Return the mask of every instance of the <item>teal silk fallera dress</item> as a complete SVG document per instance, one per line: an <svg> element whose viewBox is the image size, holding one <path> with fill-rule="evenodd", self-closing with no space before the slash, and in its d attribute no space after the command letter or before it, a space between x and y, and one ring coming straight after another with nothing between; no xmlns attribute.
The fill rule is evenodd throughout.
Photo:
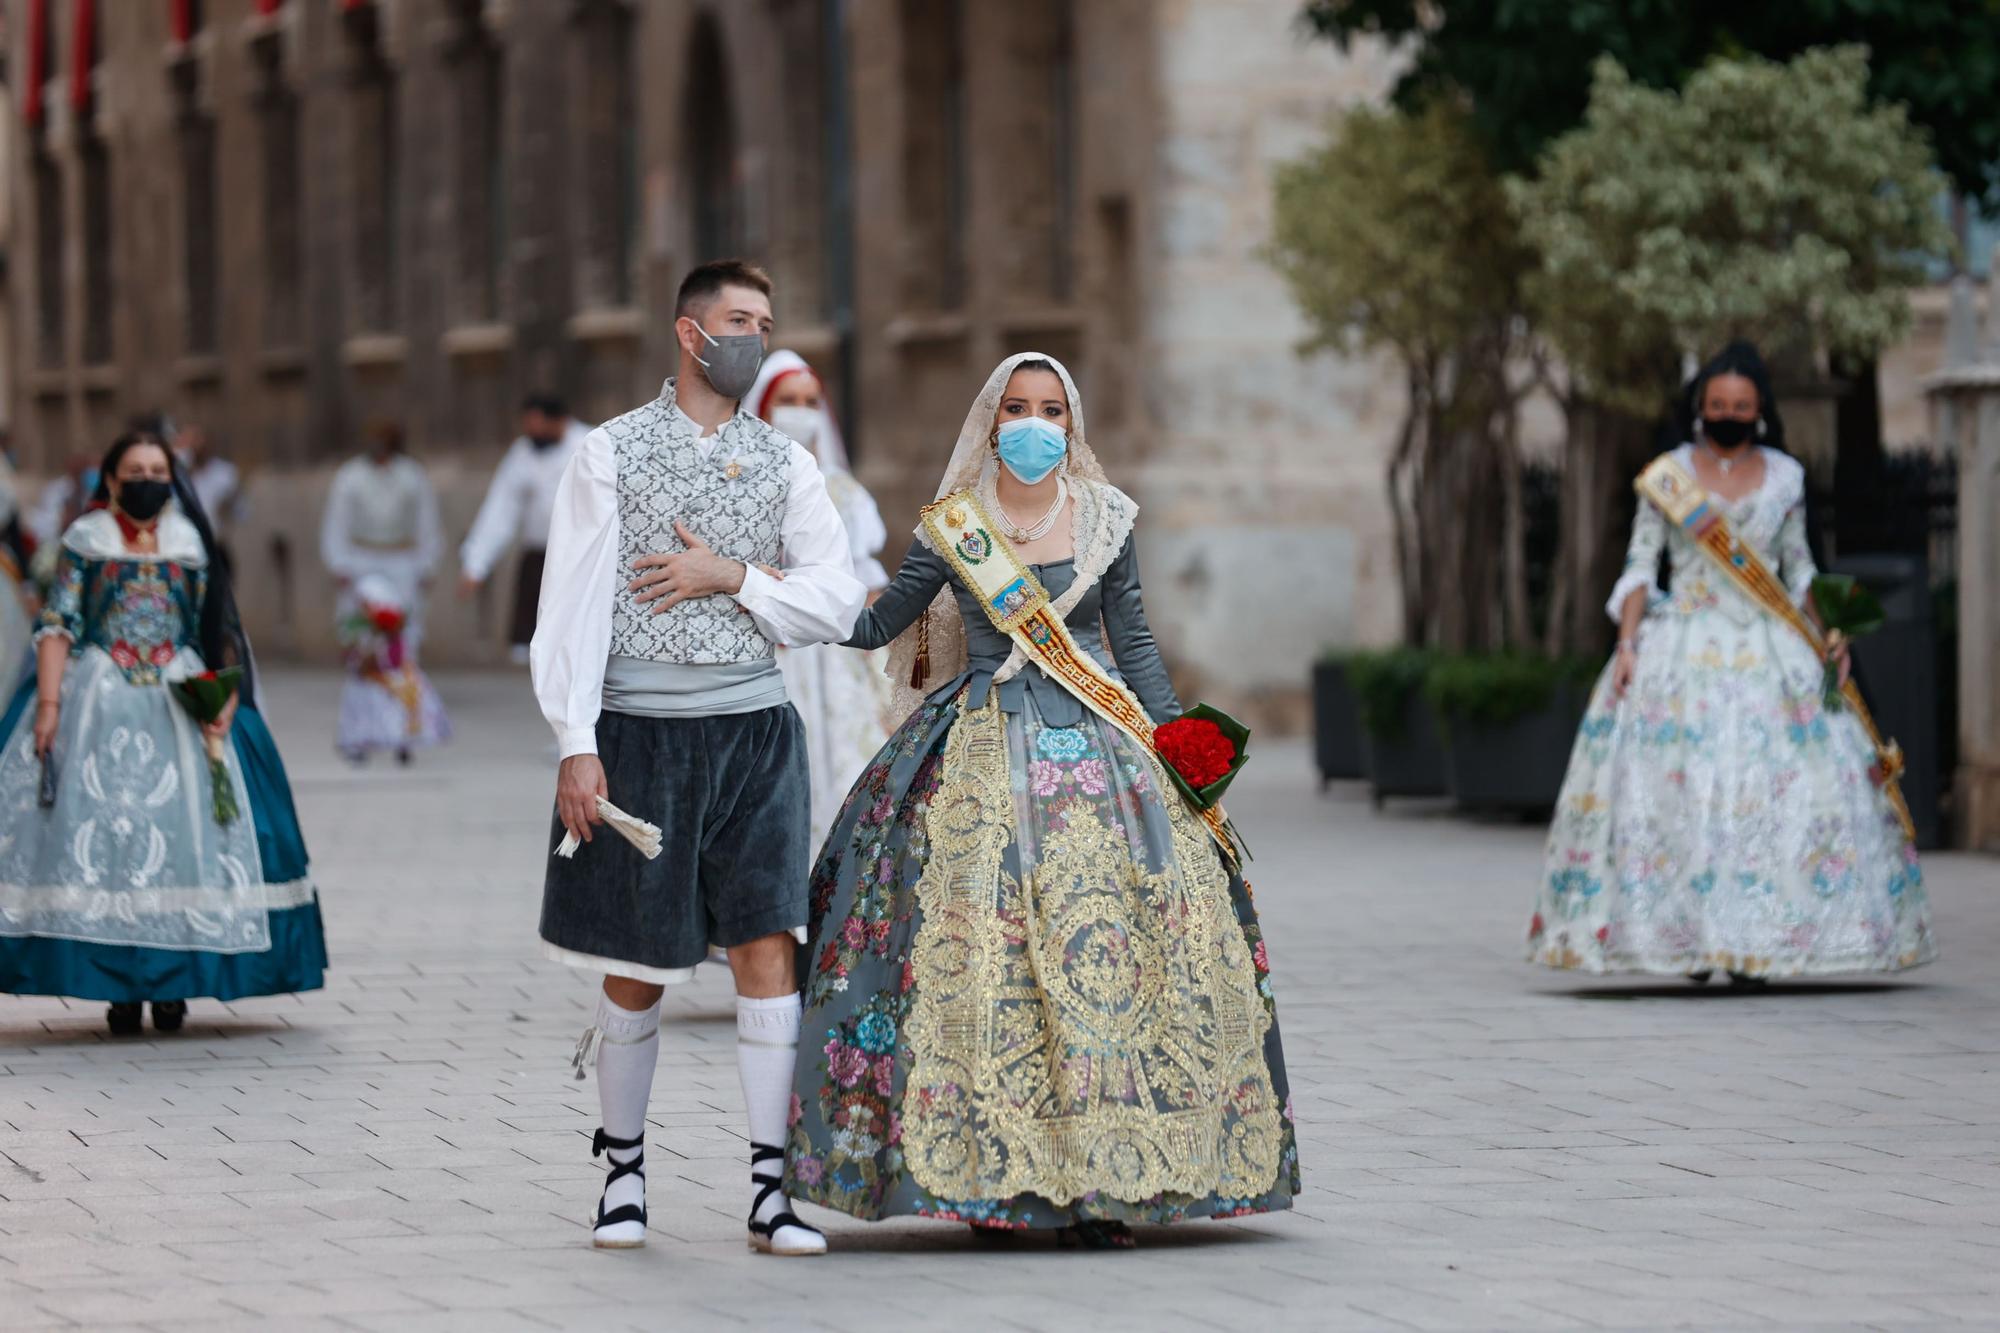
<svg viewBox="0 0 2000 1333"><path fill-rule="evenodd" d="M37 636L64 635L72 644L54 753L56 784L54 806L43 807L33 735L35 679L29 675L0 722L0 992L126 1002L207 997L225 1000L319 988L326 962L321 916L287 777L271 734L253 705L239 707L223 757L241 814L227 825L214 819L214 791L199 729L170 693L166 680L203 669L198 646L199 611L207 580L206 557L193 525L171 509L160 523L158 554L127 553L112 514L87 513L65 533L58 577Z"/></svg>

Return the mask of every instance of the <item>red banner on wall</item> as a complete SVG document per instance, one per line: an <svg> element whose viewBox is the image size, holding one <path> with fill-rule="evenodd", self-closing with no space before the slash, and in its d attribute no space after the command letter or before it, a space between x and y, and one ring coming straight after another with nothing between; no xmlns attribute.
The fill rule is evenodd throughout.
<svg viewBox="0 0 2000 1333"><path fill-rule="evenodd" d="M43 92L48 76L47 0L29 0L28 19L28 75L24 104L24 117L30 126L40 126L44 117Z"/></svg>
<svg viewBox="0 0 2000 1333"><path fill-rule="evenodd" d="M97 62L97 44L95 0L75 0L75 16L72 46L73 55L70 92L71 107L80 115L88 112L92 104L93 88L92 80Z"/></svg>

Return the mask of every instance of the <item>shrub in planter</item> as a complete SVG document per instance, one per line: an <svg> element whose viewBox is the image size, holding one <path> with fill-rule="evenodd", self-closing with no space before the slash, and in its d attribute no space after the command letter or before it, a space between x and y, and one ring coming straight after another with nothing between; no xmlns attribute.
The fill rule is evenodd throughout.
<svg viewBox="0 0 2000 1333"><path fill-rule="evenodd" d="M1541 810L1555 805L1579 723L1599 664L1585 659L1557 659L1503 654L1457 657L1439 661L1426 676L1425 694L1443 735L1447 787L1456 801L1470 808Z"/></svg>
<svg viewBox="0 0 2000 1333"><path fill-rule="evenodd" d="M1363 736L1362 752L1365 772L1378 802L1386 796L1436 795L1445 793L1444 756L1436 728L1422 694L1423 683L1436 657L1427 650L1401 648L1352 654L1347 661L1347 677L1356 699Z"/></svg>
<svg viewBox="0 0 2000 1333"><path fill-rule="evenodd" d="M1348 658L1344 655L1328 653L1314 664L1312 677L1315 759L1323 787L1332 780L1358 778L1364 775L1361 750L1362 736L1357 703L1348 675Z"/></svg>

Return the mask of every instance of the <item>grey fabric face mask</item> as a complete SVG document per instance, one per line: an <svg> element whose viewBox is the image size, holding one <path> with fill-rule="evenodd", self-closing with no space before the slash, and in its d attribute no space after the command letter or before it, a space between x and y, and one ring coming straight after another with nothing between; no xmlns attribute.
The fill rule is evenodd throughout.
<svg viewBox="0 0 2000 1333"><path fill-rule="evenodd" d="M727 335L719 337L710 334L696 322L697 329L710 345L709 359L695 358L712 388L723 397L740 400L753 386L765 355L762 334Z"/></svg>

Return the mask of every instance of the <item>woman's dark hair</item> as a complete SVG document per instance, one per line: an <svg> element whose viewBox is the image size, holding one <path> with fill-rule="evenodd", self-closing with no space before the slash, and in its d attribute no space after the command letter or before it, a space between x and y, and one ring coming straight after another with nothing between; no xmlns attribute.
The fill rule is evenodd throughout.
<svg viewBox="0 0 2000 1333"><path fill-rule="evenodd" d="M160 448L168 460L174 497L182 513L196 529L208 560L207 588L199 612L199 643L204 665L211 670L226 666L240 666L244 673L239 692L245 705L255 705L252 663L233 595L232 572L227 554L215 537L214 529L178 457L153 430L134 429L116 438L100 464L95 501L107 507L111 502L110 482L122 458L133 448L147 444Z"/></svg>
<svg viewBox="0 0 2000 1333"><path fill-rule="evenodd" d="M1756 389L1764 429L1755 442L1776 450L1785 451L1785 430L1767 366L1755 345L1744 339L1732 342L1699 369L1685 387L1676 405L1674 424L1678 432L1677 442L1695 440L1696 419L1700 416L1703 398L1709 382L1721 376L1732 375L1748 379Z"/></svg>

